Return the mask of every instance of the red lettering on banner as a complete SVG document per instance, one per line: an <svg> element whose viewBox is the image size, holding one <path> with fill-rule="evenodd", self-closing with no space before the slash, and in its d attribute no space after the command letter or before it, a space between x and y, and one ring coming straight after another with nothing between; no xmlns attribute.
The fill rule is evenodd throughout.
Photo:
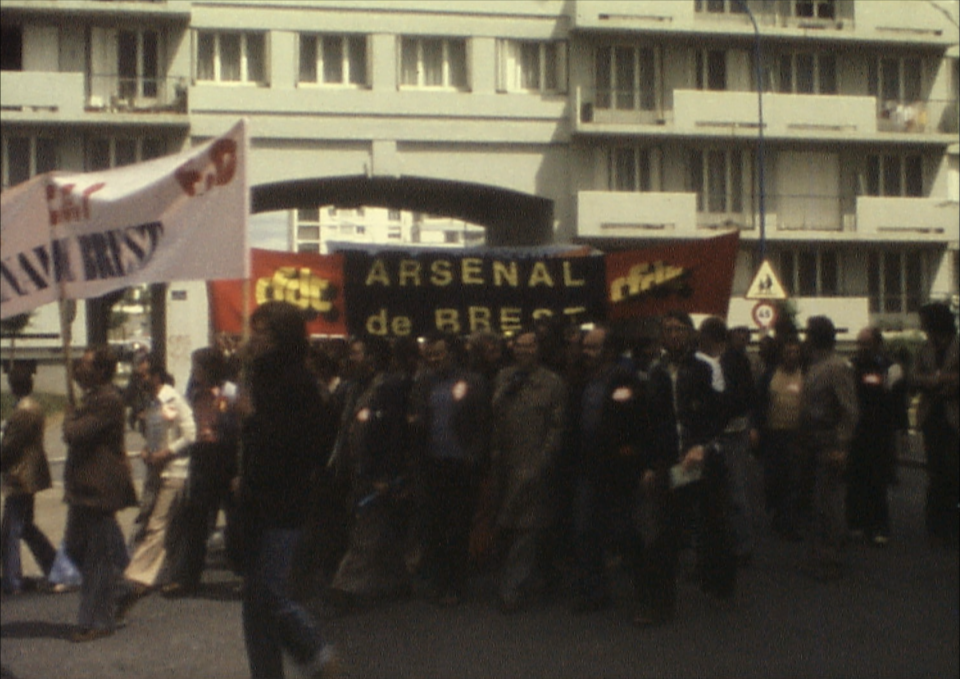
<svg viewBox="0 0 960 679"><path fill-rule="evenodd" d="M228 184L233 178L236 172L238 160L236 141L230 139L218 139L210 148L208 164L200 169L189 167L189 163L182 166L175 171L174 176L187 195L194 197L207 193L216 186L222 186Z"/></svg>
<svg viewBox="0 0 960 679"><path fill-rule="evenodd" d="M77 195L74 190L77 185L73 183L63 185L59 187L53 183L46 184L46 197L48 205L49 222L52 227L59 224L90 219L91 214L90 207L90 196L105 187L105 182L100 182L90 185Z"/></svg>

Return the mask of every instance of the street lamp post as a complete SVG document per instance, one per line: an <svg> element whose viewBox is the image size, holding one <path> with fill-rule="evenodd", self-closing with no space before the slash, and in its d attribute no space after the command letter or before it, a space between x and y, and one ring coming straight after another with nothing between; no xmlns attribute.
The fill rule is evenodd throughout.
<svg viewBox="0 0 960 679"><path fill-rule="evenodd" d="M754 49L755 75L758 103L758 114L757 163L759 223L760 242L759 249L761 262L766 261L765 196L765 156L763 106L763 87L760 34L759 28L753 13L747 5L746 0L735 0L738 6L742 8L749 18L754 29L755 39Z"/></svg>

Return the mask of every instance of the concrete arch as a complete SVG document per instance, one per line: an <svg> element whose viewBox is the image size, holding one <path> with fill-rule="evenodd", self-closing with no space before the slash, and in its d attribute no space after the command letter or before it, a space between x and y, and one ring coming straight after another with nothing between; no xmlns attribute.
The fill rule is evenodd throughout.
<svg viewBox="0 0 960 679"><path fill-rule="evenodd" d="M327 178L311 178L256 185L252 187L252 212L257 213L278 210L334 205L340 207L371 206L422 212L458 218L486 227L488 244L492 246L528 246L552 243L553 219L553 200L496 187L457 181L417 177L370 177L362 175Z"/></svg>

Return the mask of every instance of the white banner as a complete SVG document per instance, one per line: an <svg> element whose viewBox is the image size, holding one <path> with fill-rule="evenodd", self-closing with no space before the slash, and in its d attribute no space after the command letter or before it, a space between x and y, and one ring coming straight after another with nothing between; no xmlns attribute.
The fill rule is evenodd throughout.
<svg viewBox="0 0 960 679"><path fill-rule="evenodd" d="M246 124L242 119L225 135L184 153L100 172L82 173L51 172L0 193L0 317L6 318L60 299L90 298L132 285L180 280L206 280L247 278L249 269L247 238L249 195L246 176L247 150Z"/></svg>

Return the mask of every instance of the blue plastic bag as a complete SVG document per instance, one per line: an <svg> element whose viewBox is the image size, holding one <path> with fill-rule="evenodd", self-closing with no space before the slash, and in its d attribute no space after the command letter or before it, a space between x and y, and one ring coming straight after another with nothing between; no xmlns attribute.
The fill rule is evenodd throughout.
<svg viewBox="0 0 960 679"><path fill-rule="evenodd" d="M60 542L54 561L47 578L48 582L51 586L57 586L65 588L74 588L80 586L82 578L80 572L67 554L63 541Z"/></svg>

